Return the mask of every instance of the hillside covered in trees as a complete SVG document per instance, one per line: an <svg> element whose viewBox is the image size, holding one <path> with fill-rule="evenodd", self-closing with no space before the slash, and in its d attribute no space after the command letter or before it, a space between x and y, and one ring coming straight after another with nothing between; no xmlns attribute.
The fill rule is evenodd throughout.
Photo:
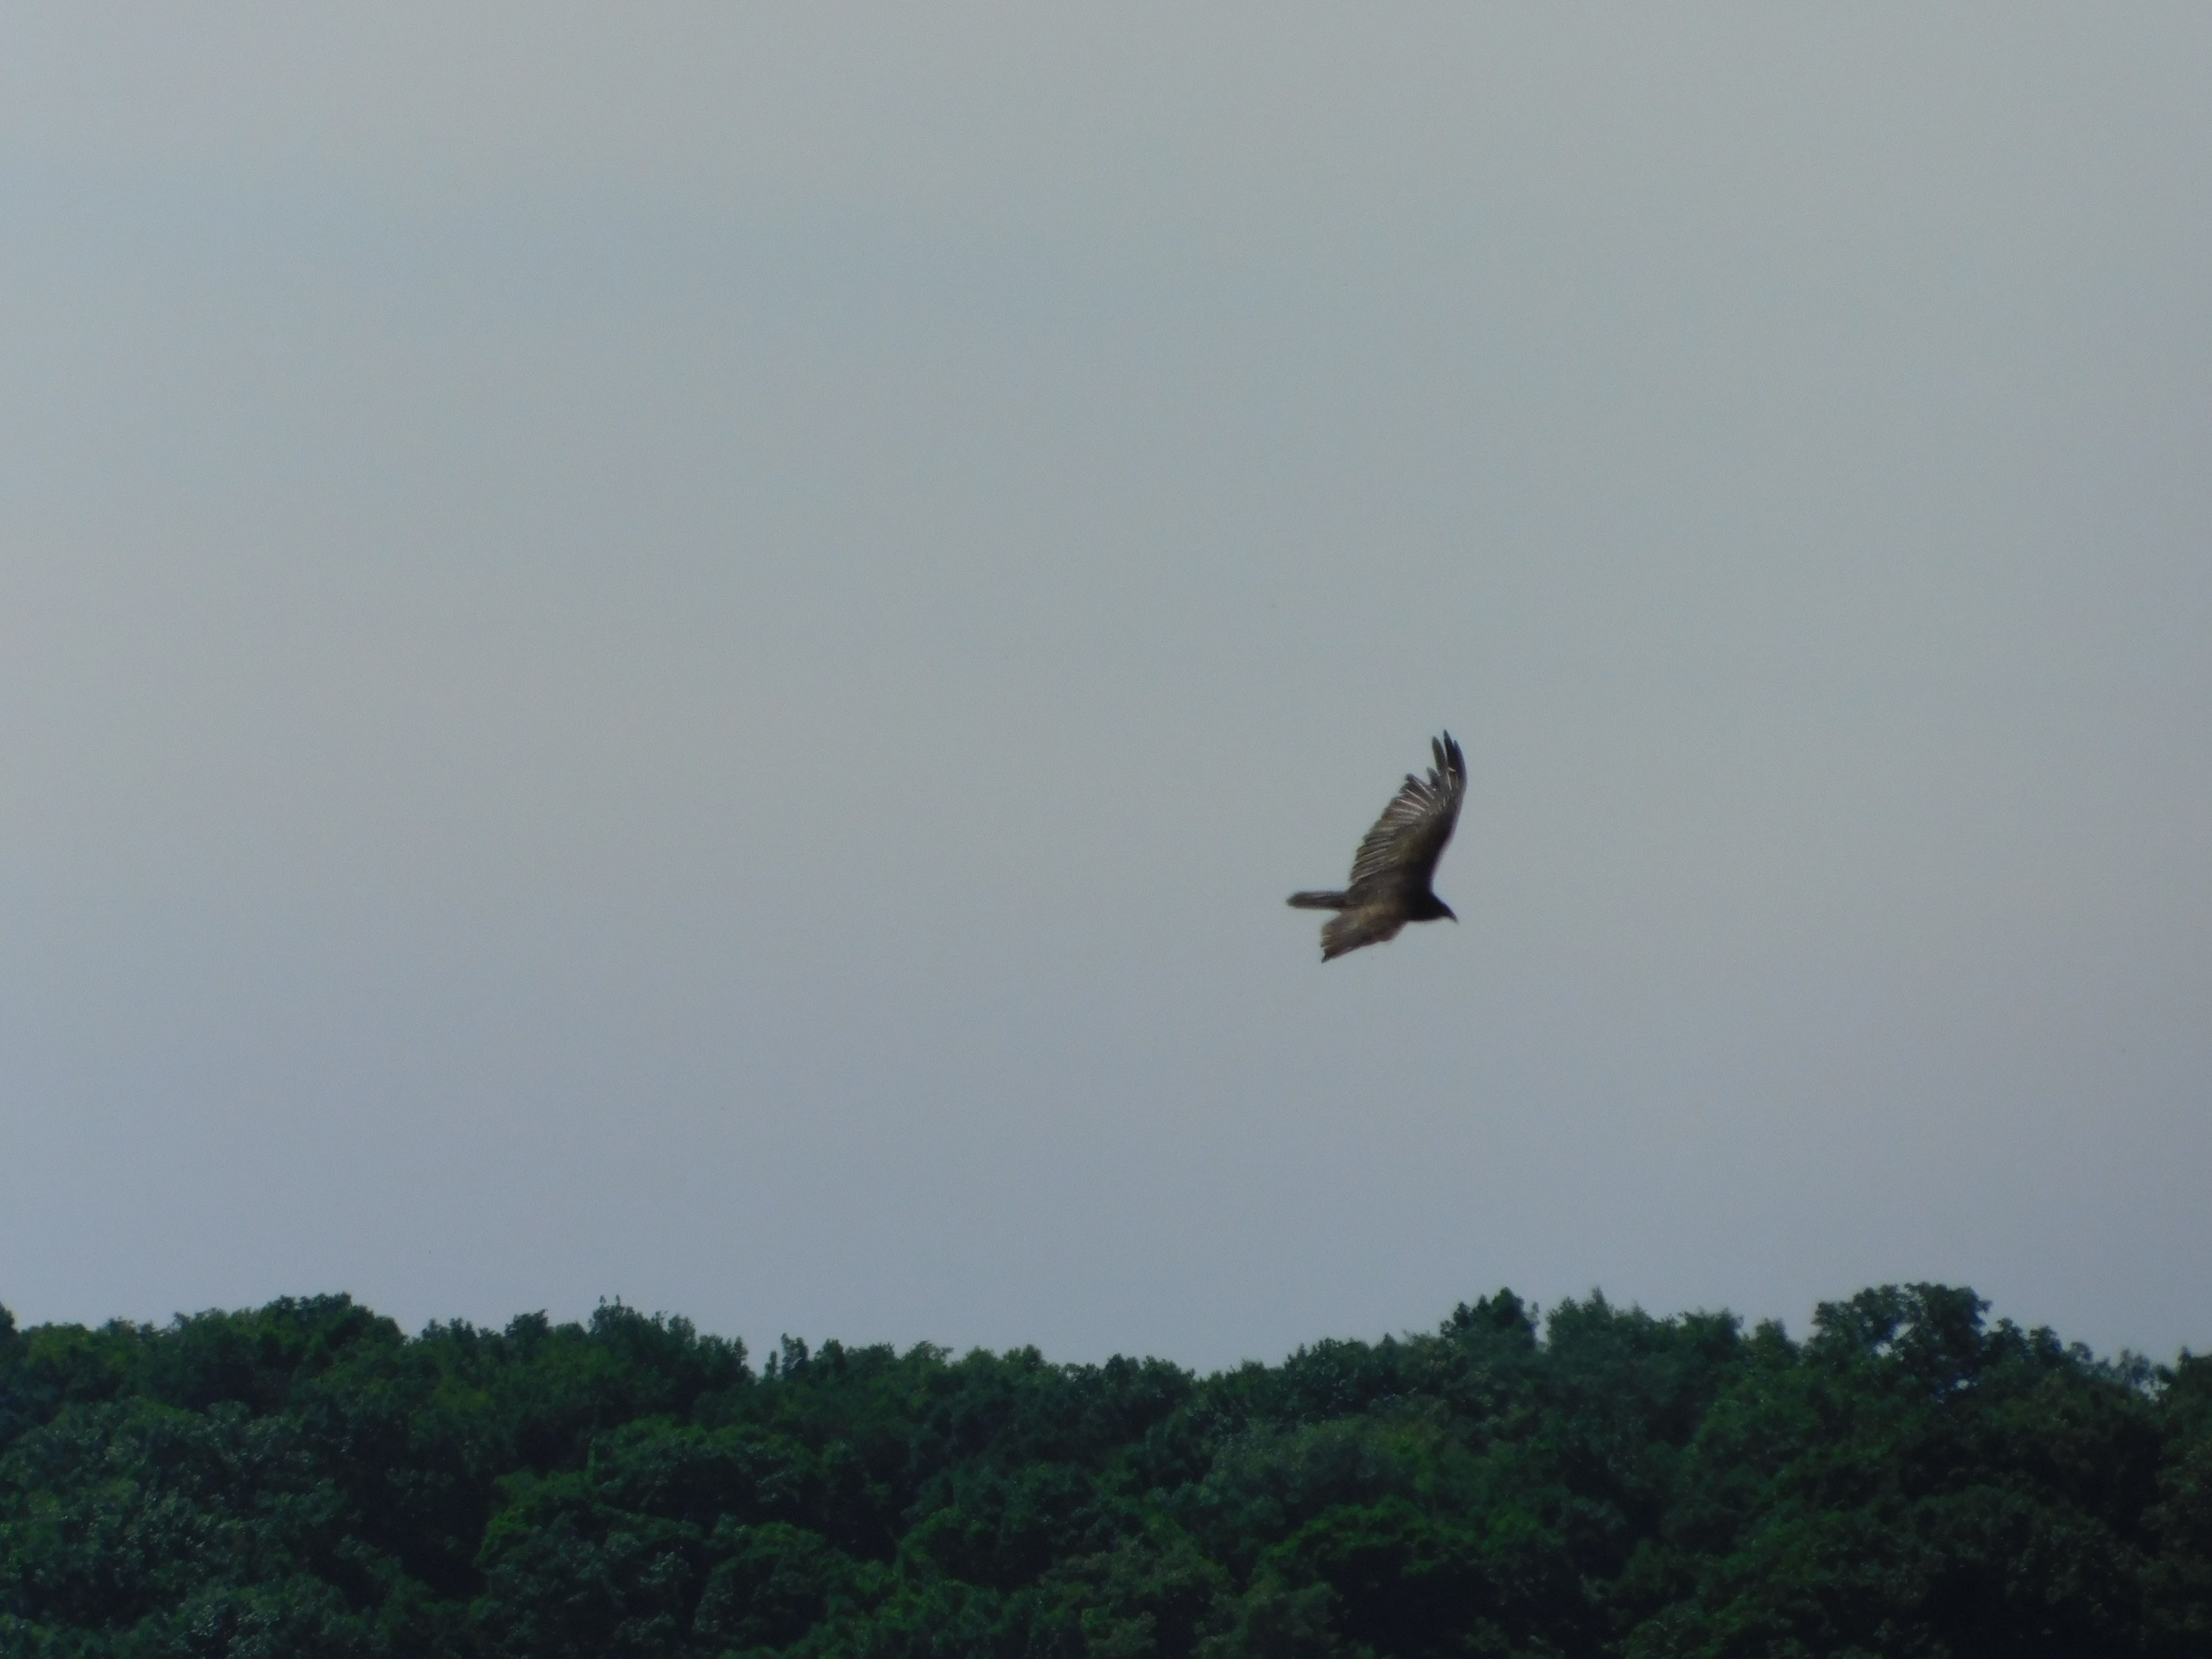
<svg viewBox="0 0 2212 1659"><path fill-rule="evenodd" d="M1158 1360L1058 1366L1030 1350L999 1354L785 1343L756 1369L741 1345L612 1304L580 1327L524 1316L501 1331L435 1324L415 1338L341 1296L143 1326L17 1328L0 1310L0 1654L77 1656L848 1656L2038 1655L2212 1654L2212 1359L2106 1363L2044 1331L1990 1323L1970 1291L1916 1285L1824 1305L1807 1340L1713 1314L1660 1320L1591 1297L1535 1314L1509 1291L1456 1309L1433 1336L1313 1345L1281 1363L1200 1377Z"/></svg>

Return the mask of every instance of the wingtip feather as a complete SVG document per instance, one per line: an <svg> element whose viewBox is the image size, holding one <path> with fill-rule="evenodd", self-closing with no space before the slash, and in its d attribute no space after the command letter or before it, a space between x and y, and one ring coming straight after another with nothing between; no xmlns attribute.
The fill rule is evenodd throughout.
<svg viewBox="0 0 2212 1659"><path fill-rule="evenodd" d="M1455 738L1446 729L1440 739L1433 742L1441 774L1446 778L1465 776L1465 767L1462 750Z"/></svg>

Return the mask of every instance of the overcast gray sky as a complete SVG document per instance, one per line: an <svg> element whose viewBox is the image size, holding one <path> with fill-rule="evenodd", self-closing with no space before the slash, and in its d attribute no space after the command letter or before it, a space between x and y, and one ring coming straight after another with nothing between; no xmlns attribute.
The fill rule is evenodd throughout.
<svg viewBox="0 0 2212 1659"><path fill-rule="evenodd" d="M2105 1350L2212 1346L2212 20L2201 8L9 8L0 43L0 1296L25 1322L141 1317L339 1289L403 1320L580 1315L613 1295L726 1334L1158 1353L1203 1367L1433 1322L1492 1288L1784 1317L1878 1281L1945 1279ZM1340 882L1358 836L1442 726L1466 744L1469 805L1437 884L1461 917L1323 967L1291 889Z"/></svg>

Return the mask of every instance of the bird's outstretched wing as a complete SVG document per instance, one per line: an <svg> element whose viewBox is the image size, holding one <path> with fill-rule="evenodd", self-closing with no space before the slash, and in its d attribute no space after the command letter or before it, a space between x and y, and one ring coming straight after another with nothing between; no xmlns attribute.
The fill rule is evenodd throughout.
<svg viewBox="0 0 2212 1659"><path fill-rule="evenodd" d="M1437 862L1454 830L1468 783L1462 748L1448 732L1431 743L1436 764L1425 781L1411 774L1359 845L1353 863L1346 896L1354 904L1391 894L1426 892Z"/></svg>

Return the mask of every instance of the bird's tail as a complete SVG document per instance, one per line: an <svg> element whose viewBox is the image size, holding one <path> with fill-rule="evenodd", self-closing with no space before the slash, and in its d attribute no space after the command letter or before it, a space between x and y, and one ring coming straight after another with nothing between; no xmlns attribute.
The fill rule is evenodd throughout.
<svg viewBox="0 0 2212 1659"><path fill-rule="evenodd" d="M1342 910L1346 903L1346 895L1341 891L1301 891L1290 896L1287 902L1291 907L1314 909Z"/></svg>

